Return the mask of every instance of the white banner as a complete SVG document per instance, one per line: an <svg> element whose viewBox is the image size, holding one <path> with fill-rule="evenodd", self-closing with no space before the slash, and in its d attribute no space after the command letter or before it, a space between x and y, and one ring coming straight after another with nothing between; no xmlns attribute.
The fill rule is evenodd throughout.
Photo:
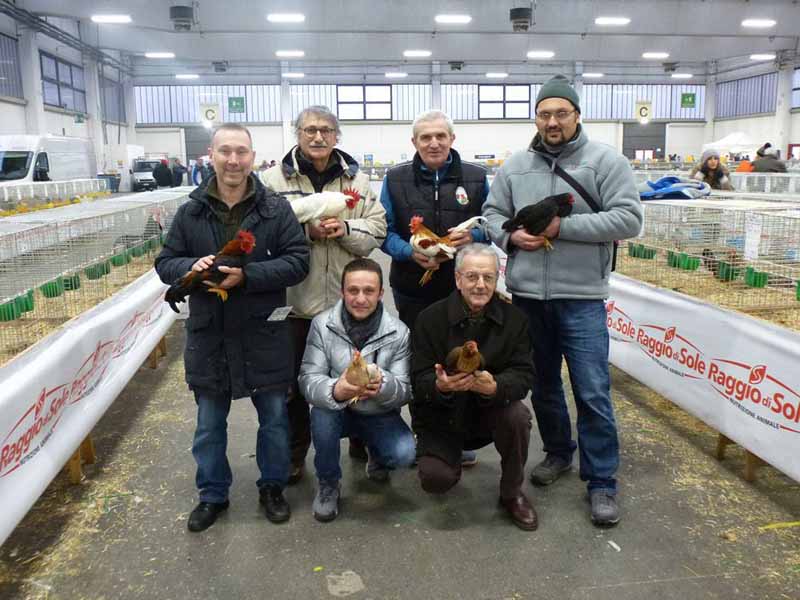
<svg viewBox="0 0 800 600"><path fill-rule="evenodd" d="M611 362L615 365L794 479L800 480L800 334L759 320L615 274L611 280L611 294L606 306L608 327L611 338Z"/></svg>
<svg viewBox="0 0 800 600"><path fill-rule="evenodd" d="M152 269L114 296L72 320L0 369L0 535L1 545L71 456L173 323L176 315L163 300L165 288Z"/></svg>

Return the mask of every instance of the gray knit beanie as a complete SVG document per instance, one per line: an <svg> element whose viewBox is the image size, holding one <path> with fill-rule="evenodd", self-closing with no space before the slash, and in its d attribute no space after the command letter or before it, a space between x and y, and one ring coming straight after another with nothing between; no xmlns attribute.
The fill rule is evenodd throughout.
<svg viewBox="0 0 800 600"><path fill-rule="evenodd" d="M556 75L543 84L536 98L536 108L542 100L550 98L562 98L568 100L580 114L581 111L579 98L575 90L570 84L568 79L563 75Z"/></svg>
<svg viewBox="0 0 800 600"><path fill-rule="evenodd" d="M714 157L720 160L720 155L718 151L713 149L706 149L702 154L700 161L701 165L705 165L706 161L710 158Z"/></svg>

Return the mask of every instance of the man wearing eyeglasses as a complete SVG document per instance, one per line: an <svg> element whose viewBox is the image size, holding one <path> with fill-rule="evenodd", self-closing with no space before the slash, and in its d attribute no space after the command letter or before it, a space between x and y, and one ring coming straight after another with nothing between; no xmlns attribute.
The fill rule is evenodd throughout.
<svg viewBox="0 0 800 600"><path fill-rule="evenodd" d="M580 478L588 483L592 522L599 526L613 526L619 521L616 472L619 464L618 438L611 396L608 362L609 346L604 299L608 297L613 241L637 236L642 224L642 209L628 159L609 146L589 141L580 123L580 98L564 76L558 74L543 85L536 99L536 125L538 132L527 150L514 154L499 170L484 208L491 239L507 253L506 287L513 296L513 303L528 314L536 377L531 401L547 457L531 471L531 483L549 485L570 470L574 450L580 448ZM508 233L501 226L521 209L552 195L566 192L576 198L570 217L555 217L540 235L532 235L521 229ZM566 359L577 410L577 444L573 441L561 376L562 357ZM543 249L546 239L554 240L552 252Z"/></svg>
<svg viewBox="0 0 800 600"><path fill-rule="evenodd" d="M494 248L484 244L469 244L460 249L455 260L455 289L448 297L433 304L419 314L412 335L412 373L414 426L418 436L419 476L422 488L428 493L443 494L455 485L461 477L461 450L476 449L493 443L501 456L500 504L515 525L525 530L535 530L538 524L536 512L522 490L531 426L531 414L522 401L531 389L533 374L527 318L522 311L494 296L500 263ZM461 372L447 361L453 349L473 340L483 358L482 364L470 372Z"/></svg>
<svg viewBox="0 0 800 600"><path fill-rule="evenodd" d="M291 319L295 370L298 374L313 317L337 303L341 297L340 281L343 269L354 258L365 257L382 243L386 234L385 210L371 190L368 176L360 170L357 162L349 155L336 147L341 135L338 118L325 106L311 106L301 111L294 124L298 143L284 157L281 163L259 174L265 185L284 196L290 203L294 200L316 194L321 203L326 202L322 192L341 192L352 189L359 193L360 198L356 205L337 215L326 215L319 223L309 222L304 225L307 241L311 244L310 275L300 284L288 290L288 303L294 307ZM289 401L289 416L292 434L292 469L288 483L295 483L303 477L305 460L311 441L309 406L301 395L295 381Z"/></svg>

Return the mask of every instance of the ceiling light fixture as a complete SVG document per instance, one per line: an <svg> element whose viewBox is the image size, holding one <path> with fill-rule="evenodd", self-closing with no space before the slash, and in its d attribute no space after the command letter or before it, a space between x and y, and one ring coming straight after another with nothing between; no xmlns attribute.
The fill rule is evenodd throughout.
<svg viewBox="0 0 800 600"><path fill-rule="evenodd" d="M772 53L766 53L758 54L759 53L750 55L750 59L756 61L761 61L772 60L776 58L776 55Z"/></svg>
<svg viewBox="0 0 800 600"><path fill-rule="evenodd" d="M301 23L305 21L305 15L300 13L272 13L267 15L267 20L273 23Z"/></svg>
<svg viewBox="0 0 800 600"><path fill-rule="evenodd" d="M532 50L527 52L527 57L534 59L548 59L553 58L555 54L553 51L543 50Z"/></svg>
<svg viewBox="0 0 800 600"><path fill-rule="evenodd" d="M631 19L627 17L598 17L594 20L596 25L605 26L623 26L628 25L631 21Z"/></svg>
<svg viewBox="0 0 800 600"><path fill-rule="evenodd" d="M91 18L92 22L102 24L122 24L131 23L132 19L131 19L130 15L119 15L109 14L107 15L92 15Z"/></svg>
<svg viewBox="0 0 800 600"><path fill-rule="evenodd" d="M672 73L671 77L675 79L689 79L693 77L693 74L689 73Z"/></svg>
<svg viewBox="0 0 800 600"><path fill-rule="evenodd" d="M175 77L177 79L189 80L192 79L198 79L199 75L197 74L185 73L181 74L176 74Z"/></svg>
<svg viewBox="0 0 800 600"><path fill-rule="evenodd" d="M279 50L275 52L276 57L283 58L301 58L305 56L305 52L301 50Z"/></svg>
<svg viewBox="0 0 800 600"><path fill-rule="evenodd" d="M404 78L408 76L408 73L404 72L386 72L385 75L386 78Z"/></svg>
<svg viewBox="0 0 800 600"><path fill-rule="evenodd" d="M585 78L600 78L604 77L604 73L594 72L586 72L581 75Z"/></svg>
<svg viewBox="0 0 800 600"><path fill-rule="evenodd" d="M471 22L472 18L470 15L462 14L440 14L435 16L435 21L440 24L467 24Z"/></svg>
<svg viewBox="0 0 800 600"><path fill-rule="evenodd" d="M768 28L772 27L776 25L776 21L771 19L752 18L750 19L746 19L741 22L742 27L755 28Z"/></svg>
<svg viewBox="0 0 800 600"><path fill-rule="evenodd" d="M403 53L404 57L409 58L426 58L431 56L432 52L428 50L405 50Z"/></svg>
<svg viewBox="0 0 800 600"><path fill-rule="evenodd" d="M484 75L488 78L497 79L501 79L506 78L510 75L506 72L488 72Z"/></svg>
<svg viewBox="0 0 800 600"><path fill-rule="evenodd" d="M642 54L642 58L647 59L665 59L669 57L669 53L665 52L655 51L650 52L645 52Z"/></svg>
<svg viewBox="0 0 800 600"><path fill-rule="evenodd" d="M303 72L284 72L281 74L283 78L298 79L305 77Z"/></svg>
<svg viewBox="0 0 800 600"><path fill-rule="evenodd" d="M155 59L170 59L175 58L175 54L171 52L146 52L145 55L146 58Z"/></svg>

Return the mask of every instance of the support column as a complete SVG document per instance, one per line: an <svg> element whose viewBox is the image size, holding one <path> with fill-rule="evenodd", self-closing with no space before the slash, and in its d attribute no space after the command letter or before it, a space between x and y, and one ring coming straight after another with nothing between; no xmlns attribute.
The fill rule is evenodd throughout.
<svg viewBox="0 0 800 600"><path fill-rule="evenodd" d="M47 133L45 113L43 104L41 70L38 44L36 38L36 32L20 26L19 31L19 40L18 44L23 94L27 102L25 109L26 132L31 135L42 135Z"/></svg>
<svg viewBox="0 0 800 600"><path fill-rule="evenodd" d="M137 120L134 87L132 78L126 77L123 84L123 89L125 116L127 124L126 131L126 136L127 144L136 144L136 124ZM184 164L188 164L184 147L184 152L180 157Z"/></svg>
<svg viewBox="0 0 800 600"><path fill-rule="evenodd" d="M96 172L103 170L105 166L106 147L109 142L106 138L106 131L103 126L103 115L101 103L99 76L99 66L97 62L89 59L85 61L84 70L84 76L86 91L86 101L88 117L87 128L89 137L93 143L96 160Z"/></svg>
<svg viewBox="0 0 800 600"><path fill-rule="evenodd" d="M281 115L283 139L283 148L280 157L284 156L296 143L296 133L294 130L292 122L292 114L291 91L289 81L281 76ZM289 71L288 62L281 62L280 71L281 73ZM336 107L330 107L334 112Z"/></svg>
<svg viewBox="0 0 800 600"><path fill-rule="evenodd" d="M716 91L717 87L716 76L710 75L706 79L705 98L705 111L704 109L706 123L705 127L703 143L709 143L715 140L715 127L716 105ZM702 149L698 149L698 158Z"/></svg>
<svg viewBox="0 0 800 600"><path fill-rule="evenodd" d="M431 108L442 110L441 81L441 65L437 60L432 63L431 79L432 85L432 91Z"/></svg>
<svg viewBox="0 0 800 600"><path fill-rule="evenodd" d="M775 118L776 120L776 139L772 142L774 146L780 150L781 155L781 159L787 159L788 155L788 145L792 142L791 135L791 120L792 90L794 67L791 65L783 65L778 72L777 97Z"/></svg>

